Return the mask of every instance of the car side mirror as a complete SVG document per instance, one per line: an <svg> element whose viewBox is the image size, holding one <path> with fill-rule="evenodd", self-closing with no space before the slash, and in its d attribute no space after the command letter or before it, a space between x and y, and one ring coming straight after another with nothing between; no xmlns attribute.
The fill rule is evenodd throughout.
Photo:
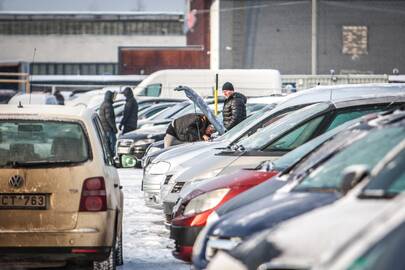
<svg viewBox="0 0 405 270"><path fill-rule="evenodd" d="M369 171L367 167L368 166L363 165L359 164L361 165L352 165L346 168L343 172L340 190L343 194L345 194L349 191L355 186L362 181L365 177L369 175Z"/></svg>
<svg viewBox="0 0 405 270"><path fill-rule="evenodd" d="M124 168L134 168L137 164L137 160L134 156L130 155L122 155L121 158L121 167Z"/></svg>
<svg viewBox="0 0 405 270"><path fill-rule="evenodd" d="M275 166L273 162L269 160L265 160L267 161L264 161L260 164L258 168L262 171L264 171L269 172L273 170Z"/></svg>

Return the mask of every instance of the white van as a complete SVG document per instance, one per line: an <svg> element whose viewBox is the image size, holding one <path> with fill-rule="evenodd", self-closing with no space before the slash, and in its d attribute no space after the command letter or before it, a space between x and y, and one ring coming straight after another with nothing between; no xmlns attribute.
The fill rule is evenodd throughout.
<svg viewBox="0 0 405 270"><path fill-rule="evenodd" d="M235 90L247 96L267 96L273 94L281 94L281 77L278 70L266 69L225 69L221 70L199 69L171 69L154 72L150 75L139 84L134 90L134 94L138 96L149 96L170 98L184 97L184 93L175 91L173 89L180 85L185 85L191 87L204 97L213 96L215 84L216 74L218 74L218 81L219 95L222 94L221 88L223 84L228 81L234 85Z"/></svg>

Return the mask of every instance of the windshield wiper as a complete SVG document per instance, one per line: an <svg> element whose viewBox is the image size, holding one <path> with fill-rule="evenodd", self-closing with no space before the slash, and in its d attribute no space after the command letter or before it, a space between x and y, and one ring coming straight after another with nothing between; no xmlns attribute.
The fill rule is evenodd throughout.
<svg viewBox="0 0 405 270"><path fill-rule="evenodd" d="M299 188L299 186L298 186L292 190L295 192L323 192L327 193L340 191L337 189L339 188L331 187L311 187Z"/></svg>
<svg viewBox="0 0 405 270"><path fill-rule="evenodd" d="M364 190L358 197L362 199L389 199L393 198L398 195L398 192L386 191L388 190L380 189L370 189L368 190Z"/></svg>

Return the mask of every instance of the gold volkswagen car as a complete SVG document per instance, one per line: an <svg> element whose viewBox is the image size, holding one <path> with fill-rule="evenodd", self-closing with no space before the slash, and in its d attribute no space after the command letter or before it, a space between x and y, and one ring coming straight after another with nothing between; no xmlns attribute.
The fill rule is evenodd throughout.
<svg viewBox="0 0 405 270"><path fill-rule="evenodd" d="M122 264L122 228L123 196L117 171L106 141L98 116L95 112L81 108L60 106L0 105L0 269L12 269L64 267L70 269L115 269L116 265Z"/></svg>

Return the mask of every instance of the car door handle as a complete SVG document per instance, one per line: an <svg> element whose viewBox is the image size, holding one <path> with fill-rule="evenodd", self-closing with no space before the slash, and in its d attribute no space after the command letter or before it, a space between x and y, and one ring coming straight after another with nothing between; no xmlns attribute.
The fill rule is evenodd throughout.
<svg viewBox="0 0 405 270"><path fill-rule="evenodd" d="M114 184L114 188L118 188L120 186L118 184Z"/></svg>

